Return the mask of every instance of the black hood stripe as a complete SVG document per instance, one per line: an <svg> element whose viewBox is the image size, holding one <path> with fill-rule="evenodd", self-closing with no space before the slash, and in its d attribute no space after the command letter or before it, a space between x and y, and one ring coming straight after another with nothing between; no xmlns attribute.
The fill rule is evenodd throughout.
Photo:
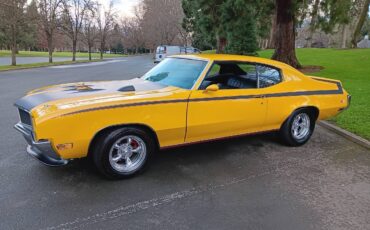
<svg viewBox="0 0 370 230"><path fill-rule="evenodd" d="M48 91L42 92L42 88L39 92L35 90L35 94L27 95L21 98L15 102L15 106L23 109L27 111L30 111L37 106L51 101L62 99L73 98L77 98L82 96L93 95L98 95L109 94L117 92L128 92L133 91L137 92L155 90L159 90L167 87L167 86L160 84L140 79L135 79L123 81L99 82L90 82L85 84L81 83L77 83L64 85L60 85L54 86L54 92L53 89L53 85Z"/></svg>

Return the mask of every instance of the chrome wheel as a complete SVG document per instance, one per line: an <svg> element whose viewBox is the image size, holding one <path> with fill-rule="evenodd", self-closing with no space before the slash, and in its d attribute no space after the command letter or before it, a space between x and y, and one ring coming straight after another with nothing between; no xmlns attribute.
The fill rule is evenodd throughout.
<svg viewBox="0 0 370 230"><path fill-rule="evenodd" d="M117 140L112 146L109 153L109 161L112 168L121 173L129 173L134 171L140 168L145 161L146 156L147 152L145 143L140 137L132 135L127 135Z"/></svg>
<svg viewBox="0 0 370 230"><path fill-rule="evenodd" d="M291 129L292 136L297 140L299 140L303 139L309 135L310 131L310 117L305 113L299 113L301 114L297 114L294 118Z"/></svg>

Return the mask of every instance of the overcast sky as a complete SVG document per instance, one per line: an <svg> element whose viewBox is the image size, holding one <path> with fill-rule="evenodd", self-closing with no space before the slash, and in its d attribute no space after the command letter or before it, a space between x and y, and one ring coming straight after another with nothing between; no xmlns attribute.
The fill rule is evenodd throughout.
<svg viewBox="0 0 370 230"><path fill-rule="evenodd" d="M114 7L117 13L121 16L132 16L133 8L142 0L113 0L114 2ZM110 0L98 0L100 3L108 7Z"/></svg>
<svg viewBox="0 0 370 230"><path fill-rule="evenodd" d="M113 0L114 4L114 7L119 16L132 16L133 14L133 8L142 0ZM107 7L109 6L110 0L96 0ZM29 4L32 0L27 0Z"/></svg>

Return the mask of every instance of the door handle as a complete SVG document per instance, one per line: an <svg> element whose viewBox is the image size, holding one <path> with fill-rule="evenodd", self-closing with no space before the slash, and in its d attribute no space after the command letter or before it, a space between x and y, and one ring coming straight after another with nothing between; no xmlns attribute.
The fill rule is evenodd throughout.
<svg viewBox="0 0 370 230"><path fill-rule="evenodd" d="M255 95L254 98L265 98L267 96L263 95Z"/></svg>

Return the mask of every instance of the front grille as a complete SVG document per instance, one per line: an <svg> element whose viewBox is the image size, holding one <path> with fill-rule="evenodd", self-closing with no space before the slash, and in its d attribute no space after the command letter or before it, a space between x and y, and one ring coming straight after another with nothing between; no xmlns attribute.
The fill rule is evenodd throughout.
<svg viewBox="0 0 370 230"><path fill-rule="evenodd" d="M29 113L21 109L19 109L19 114L21 123L26 124L24 125L32 126L32 122L31 117Z"/></svg>

